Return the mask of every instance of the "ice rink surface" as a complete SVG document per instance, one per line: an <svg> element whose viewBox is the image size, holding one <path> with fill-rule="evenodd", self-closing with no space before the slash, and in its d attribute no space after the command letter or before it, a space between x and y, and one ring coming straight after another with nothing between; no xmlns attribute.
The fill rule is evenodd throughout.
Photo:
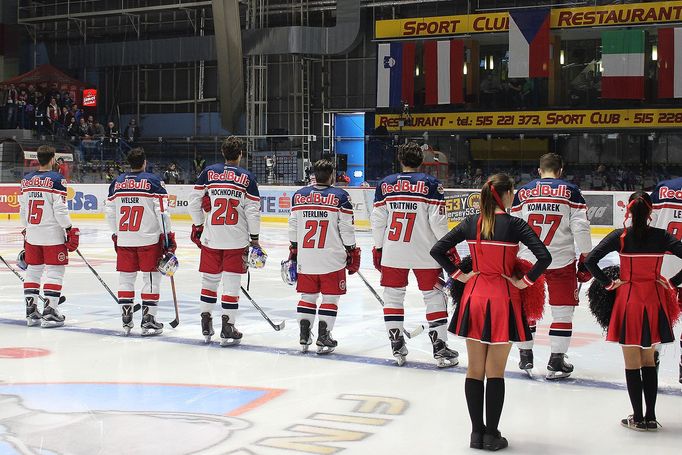
<svg viewBox="0 0 682 455"><path fill-rule="evenodd" d="M348 292L341 300L334 335L340 346L329 356L299 353L295 290L281 282L279 264L287 254L288 241L284 224L263 225L260 242L270 255L265 269L252 272L250 294L276 322L286 320L286 329L275 333L243 296L237 326L245 335L240 347L220 348L217 335L211 345L205 345L199 326L199 251L189 240L190 223L175 221L181 265L176 280L182 322L176 330L167 326L174 316L169 281L163 283L159 319L166 324L163 335L143 340L139 335L140 312L135 315L136 328L128 339L121 336L120 310L77 255L71 255L64 286L67 302L60 307L67 318L65 328L25 327L21 282L2 266L0 285L0 454L165 454L361 454L452 454L476 452L468 448L470 426L464 395L466 352L463 342L451 336L449 345L460 352L460 367L437 370L426 333L408 342L408 364L401 368L394 366L379 304L357 276L348 277ZM551 383L543 379L549 353L547 320L538 326L535 379L517 370L518 354L514 347L508 363L505 406L500 428L511 444L505 453L532 454L679 454L682 449L682 385L677 382L679 344L667 345L662 356L657 416L663 427L656 433L637 433L622 428L618 422L631 412L624 384L623 360L618 345L609 344L587 310L584 286L574 322L574 338L568 355L576 370L569 380ZM104 221L79 221L82 252L115 291L117 284L114 253ZM17 221L3 221L0 225L0 254L13 263L21 243ZM407 292L406 329L425 323L421 295L412 283ZM363 253L362 273L378 288L379 274L372 268L370 232L357 234ZM217 308L213 319L219 333L219 312Z"/></svg>

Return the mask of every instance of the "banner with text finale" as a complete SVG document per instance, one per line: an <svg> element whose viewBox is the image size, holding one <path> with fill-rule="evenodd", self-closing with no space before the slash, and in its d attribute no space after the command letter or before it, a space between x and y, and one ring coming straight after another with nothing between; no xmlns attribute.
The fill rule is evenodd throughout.
<svg viewBox="0 0 682 455"><path fill-rule="evenodd" d="M620 26L642 24L678 22L682 21L682 2L678 1L637 3L552 9L550 15L550 28L555 29L562 29L586 27ZM507 11L460 15L386 20L375 21L375 38L379 40L421 37L433 37L466 34L506 32L509 26L509 15Z"/></svg>
<svg viewBox="0 0 682 455"><path fill-rule="evenodd" d="M385 126L388 131L404 131L408 132L425 131L471 131L526 130L585 130L606 128L610 130L619 129L651 128L664 129L682 128L682 108L671 109L563 110L490 112L419 113L412 114L406 118L398 114L375 114L375 127Z"/></svg>

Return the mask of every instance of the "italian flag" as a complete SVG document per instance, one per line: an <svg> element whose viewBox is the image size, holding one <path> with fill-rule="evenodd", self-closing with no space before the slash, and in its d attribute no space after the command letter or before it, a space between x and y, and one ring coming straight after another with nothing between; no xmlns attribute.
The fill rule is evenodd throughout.
<svg viewBox="0 0 682 455"><path fill-rule="evenodd" d="M658 90L659 98L682 98L682 28L664 28L658 30Z"/></svg>
<svg viewBox="0 0 682 455"><path fill-rule="evenodd" d="M621 99L643 99L645 80L644 75L645 49L645 32L641 30L614 30L602 32L602 65L601 94L602 98Z"/></svg>

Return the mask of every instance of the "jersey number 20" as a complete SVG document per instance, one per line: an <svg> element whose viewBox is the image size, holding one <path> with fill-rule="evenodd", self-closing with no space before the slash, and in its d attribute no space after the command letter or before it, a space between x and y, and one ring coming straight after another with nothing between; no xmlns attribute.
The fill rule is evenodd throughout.
<svg viewBox="0 0 682 455"><path fill-rule="evenodd" d="M119 232L139 232L141 225L144 211L144 207L140 206L122 206L120 210L121 217L119 224Z"/></svg>

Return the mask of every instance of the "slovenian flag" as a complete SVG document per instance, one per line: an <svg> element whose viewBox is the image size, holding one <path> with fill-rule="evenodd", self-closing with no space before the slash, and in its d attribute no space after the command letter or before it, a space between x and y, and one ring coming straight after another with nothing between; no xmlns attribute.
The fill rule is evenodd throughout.
<svg viewBox="0 0 682 455"><path fill-rule="evenodd" d="M415 54L415 42L403 42L401 43L382 43L378 45L377 62L377 108L399 107L404 103L414 105Z"/></svg>
<svg viewBox="0 0 682 455"><path fill-rule="evenodd" d="M546 8L527 9L513 10L509 12L509 51L508 74L509 78L522 78L549 77L550 46L549 42L550 30L550 9Z"/></svg>
<svg viewBox="0 0 682 455"><path fill-rule="evenodd" d="M463 91L463 80L464 46L462 40L441 40L437 41L425 41L423 47L425 90L425 105L457 104L464 102Z"/></svg>
<svg viewBox="0 0 682 455"><path fill-rule="evenodd" d="M664 28L658 30L658 94L659 98L682 98L682 28Z"/></svg>
<svg viewBox="0 0 682 455"><path fill-rule="evenodd" d="M602 31L602 62L601 97L615 99L643 99L645 82L644 73L645 56L644 52L645 44L645 30L636 29L632 30Z"/></svg>

